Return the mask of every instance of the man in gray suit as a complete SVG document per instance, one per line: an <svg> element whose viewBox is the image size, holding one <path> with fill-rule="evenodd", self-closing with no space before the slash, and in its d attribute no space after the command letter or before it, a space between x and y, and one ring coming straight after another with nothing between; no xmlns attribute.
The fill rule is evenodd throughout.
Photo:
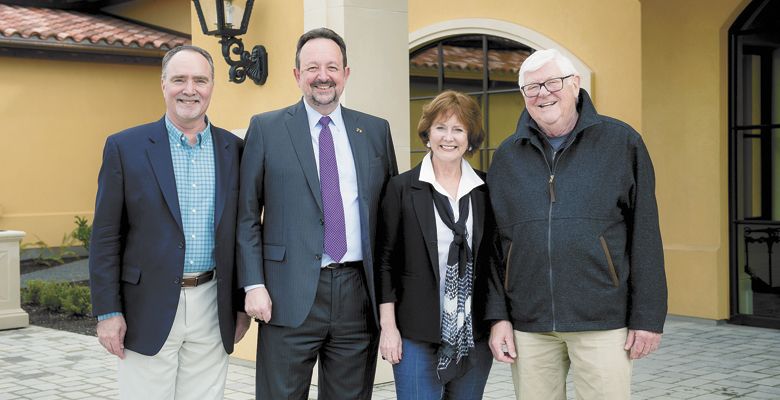
<svg viewBox="0 0 780 400"><path fill-rule="evenodd" d="M257 352L257 399L307 399L314 362L319 360L319 399L370 399L376 361L378 323L374 290L373 254L378 206L386 183L397 171L389 125L385 120L342 107L339 100L350 72L343 39L330 29L320 28L305 33L298 41L294 74L304 98L292 106L254 116L249 125L241 168L237 241L239 282L246 290L245 311L260 322Z"/></svg>

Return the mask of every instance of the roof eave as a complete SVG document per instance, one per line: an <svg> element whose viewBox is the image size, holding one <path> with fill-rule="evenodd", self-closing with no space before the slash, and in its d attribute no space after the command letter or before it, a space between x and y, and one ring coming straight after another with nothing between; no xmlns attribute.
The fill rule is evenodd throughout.
<svg viewBox="0 0 780 400"><path fill-rule="evenodd" d="M155 65L159 66L164 55L168 49L168 45L160 49L156 48L130 47L122 45L113 45L101 43L81 43L50 40L28 39L17 37L0 37L0 56L20 57L27 58L108 63L140 65Z"/></svg>
<svg viewBox="0 0 780 400"><path fill-rule="evenodd" d="M115 45L99 43L65 41L32 39L15 36L9 37L0 37L0 47L15 48L21 48L62 52L90 53L95 54L130 56L152 57L161 59L169 49L167 45L162 48L158 48L131 46L126 46L119 43Z"/></svg>

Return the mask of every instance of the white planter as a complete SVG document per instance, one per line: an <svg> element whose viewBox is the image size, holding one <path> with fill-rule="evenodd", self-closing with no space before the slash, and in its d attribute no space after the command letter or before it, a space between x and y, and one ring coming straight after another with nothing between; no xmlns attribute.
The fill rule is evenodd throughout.
<svg viewBox="0 0 780 400"><path fill-rule="evenodd" d="M29 315L21 309L20 293L20 242L26 233L19 231L0 231L0 330L19 328L28 326L29 322Z"/></svg>

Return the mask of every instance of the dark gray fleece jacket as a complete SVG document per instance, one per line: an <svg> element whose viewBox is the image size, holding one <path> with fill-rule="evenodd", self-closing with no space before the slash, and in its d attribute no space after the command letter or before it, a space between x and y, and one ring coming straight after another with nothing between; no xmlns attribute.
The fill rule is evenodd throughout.
<svg viewBox="0 0 780 400"><path fill-rule="evenodd" d="M581 89L578 102L579 119L567 142L554 154L539 128L526 111L521 115L515 134L506 139L495 152L488 174L487 182L500 236L504 262L494 272L490 283L486 319L509 319L516 330L529 332L606 330L627 327L634 329L662 332L667 309L667 290L655 192L654 171L649 155L640 135L627 124L597 113L586 91Z"/></svg>

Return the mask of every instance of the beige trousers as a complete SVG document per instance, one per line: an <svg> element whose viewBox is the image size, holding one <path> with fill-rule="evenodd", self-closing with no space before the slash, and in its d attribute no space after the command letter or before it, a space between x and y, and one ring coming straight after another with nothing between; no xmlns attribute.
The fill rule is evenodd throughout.
<svg viewBox="0 0 780 400"><path fill-rule="evenodd" d="M217 288L216 279L194 288L182 288L177 311L171 331L160 352L153 356L147 356L125 349L126 358L119 361L118 370L120 400L222 400L223 396L228 366L228 356L222 344L217 315Z"/></svg>
<svg viewBox="0 0 780 400"><path fill-rule="evenodd" d="M573 381L576 400L630 400L632 363L624 347L627 334L627 328L603 331L533 333L514 331L515 344L517 351L517 359L511 367L517 400L566 400L566 377L570 367L573 366Z"/></svg>

